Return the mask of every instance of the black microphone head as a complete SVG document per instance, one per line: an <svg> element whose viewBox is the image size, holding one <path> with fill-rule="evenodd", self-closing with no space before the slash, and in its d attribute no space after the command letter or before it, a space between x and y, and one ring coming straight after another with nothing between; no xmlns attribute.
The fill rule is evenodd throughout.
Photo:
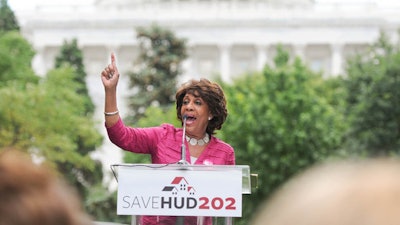
<svg viewBox="0 0 400 225"><path fill-rule="evenodd" d="M183 121L184 120L186 120L188 116L185 114L182 116Z"/></svg>

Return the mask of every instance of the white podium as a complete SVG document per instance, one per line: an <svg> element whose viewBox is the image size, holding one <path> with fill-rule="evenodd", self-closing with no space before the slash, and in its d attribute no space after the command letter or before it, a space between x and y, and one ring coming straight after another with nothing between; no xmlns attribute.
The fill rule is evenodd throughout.
<svg viewBox="0 0 400 225"><path fill-rule="evenodd" d="M117 215L132 215L132 225L223 225L233 225L232 217L242 217L242 194L251 194L252 185L251 180L250 167L245 165L209 165L167 164L114 164L111 168L118 183Z"/></svg>

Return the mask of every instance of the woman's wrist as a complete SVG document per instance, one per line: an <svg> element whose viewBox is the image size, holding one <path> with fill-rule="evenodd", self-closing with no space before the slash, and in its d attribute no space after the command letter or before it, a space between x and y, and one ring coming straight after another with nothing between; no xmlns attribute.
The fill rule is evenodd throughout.
<svg viewBox="0 0 400 225"><path fill-rule="evenodd" d="M111 111L109 112L105 111L104 114L106 116L113 116L119 114L119 110L115 110L117 111Z"/></svg>

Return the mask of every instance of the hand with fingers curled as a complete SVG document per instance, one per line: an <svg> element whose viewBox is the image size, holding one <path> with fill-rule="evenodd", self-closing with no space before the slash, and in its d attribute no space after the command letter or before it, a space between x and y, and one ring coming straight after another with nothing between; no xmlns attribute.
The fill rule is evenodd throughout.
<svg viewBox="0 0 400 225"><path fill-rule="evenodd" d="M110 79L113 77L114 72L112 70L111 72L110 65L106 66L108 67L105 67L104 71L106 74L107 76L108 74L107 78Z"/></svg>

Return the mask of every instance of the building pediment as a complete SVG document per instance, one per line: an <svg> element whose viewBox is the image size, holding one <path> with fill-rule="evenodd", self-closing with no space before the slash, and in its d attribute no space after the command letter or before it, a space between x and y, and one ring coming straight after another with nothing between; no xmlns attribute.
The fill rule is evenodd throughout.
<svg viewBox="0 0 400 225"><path fill-rule="evenodd" d="M125 8L130 8L150 6L158 7L156 6L177 5L185 6L202 5L200 4L209 5L213 4L222 5L236 5L240 4L247 5L267 5L271 7L299 7L310 6L316 3L312 0L244 0L240 1L234 0L190 0L191 1L185 0L96 0L93 4L99 7Z"/></svg>

